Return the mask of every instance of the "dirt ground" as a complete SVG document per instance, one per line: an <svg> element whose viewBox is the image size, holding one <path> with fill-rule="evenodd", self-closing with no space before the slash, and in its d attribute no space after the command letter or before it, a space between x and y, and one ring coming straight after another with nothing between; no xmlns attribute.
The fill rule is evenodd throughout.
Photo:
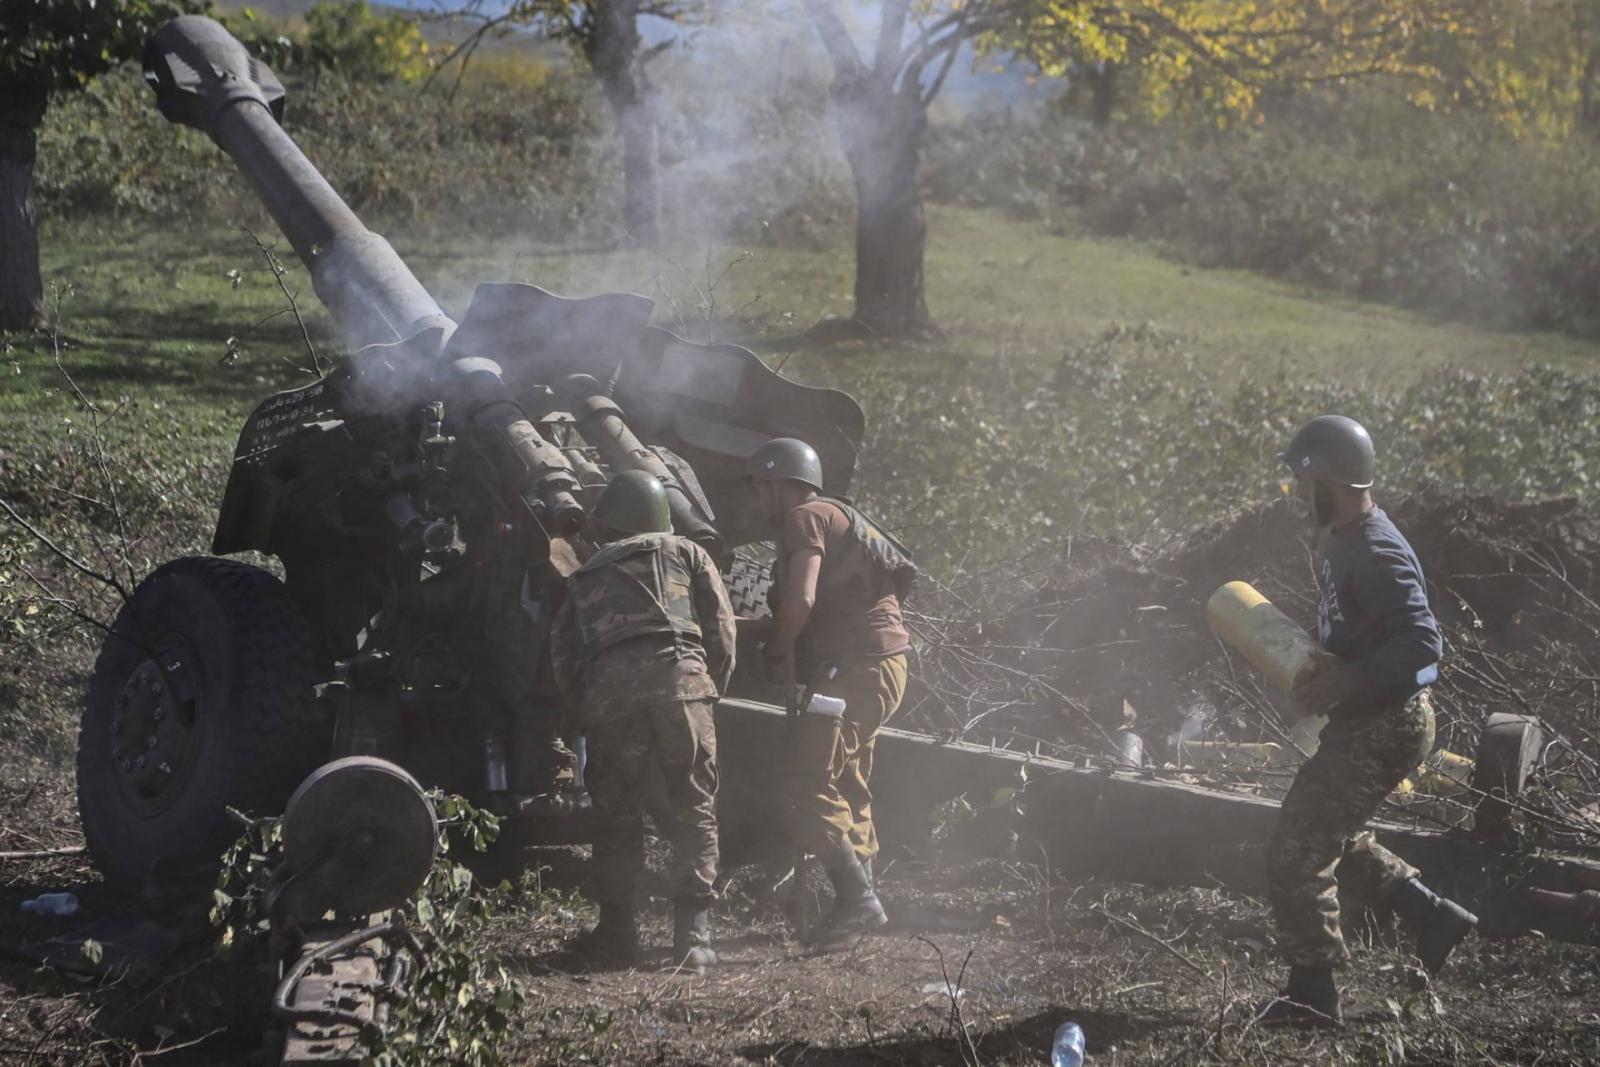
<svg viewBox="0 0 1600 1067"><path fill-rule="evenodd" d="M570 973L559 966L561 943L593 920L584 908L558 907L497 918L484 943L510 962L530 993L504 1053L511 1064L1046 1064L1052 1032L1068 1018L1085 1028L1091 1063L1142 1065L1197 1063L1579 1064L1600 1061L1600 999L1594 950L1533 940L1468 942L1436 987L1423 989L1391 932L1364 936L1345 982L1349 1023L1338 1033L1281 1032L1253 1025L1248 1007L1275 991L1270 925L1261 903L1220 889L1162 889L1107 882L1017 859L958 861L899 858L881 873L881 891L894 920L886 932L839 952L813 955L786 937L786 924L770 900L753 890L755 871L734 871L715 922L723 965L702 979L645 969L611 973ZM204 941L159 967L104 984L85 983L30 965L17 954L20 945L128 907L102 893L87 862L76 858L0 863L0 1064L248 1064L262 1025L247 958L219 959ZM0 785L0 849L13 851L76 840L70 780L46 779ZM78 890L86 912L69 920L21 915L18 903L41 890ZM646 940L663 953L669 940L667 903L656 902L646 921Z"/></svg>
<svg viewBox="0 0 1600 1067"><path fill-rule="evenodd" d="M559 946L594 919L587 907L549 897L493 921L482 947L506 958L530 994L503 1051L509 1064L1045 1064L1053 1029L1070 1018L1085 1028L1091 1063L1141 1065L1193 1063L1575 1064L1600 1062L1600 953L1537 939L1469 941L1435 987L1422 986L1393 930L1363 930L1346 982L1348 1025L1337 1033L1280 1032L1254 1025L1249 1008L1276 991L1271 926L1262 903L1220 888L1159 888L1102 880L1057 856L1046 869L1026 847L1012 859L960 859L949 850L962 834L880 865L880 889L894 921L887 931L837 953L813 954L797 945L755 870L735 869L714 922L723 965L703 979L643 970L585 975L565 970ZM1109 722L1131 703L1151 752L1197 703L1214 708L1207 731L1245 741L1271 730L1274 702L1204 631L1203 598L1222 581L1244 577L1302 621L1312 608L1309 562L1291 549L1304 524L1289 506L1255 510L1157 549L1082 541L1042 565L1027 597L1001 618L948 620L926 645L921 668L958 665L938 682L987 716L981 728L1067 745L1083 740L1085 713ZM1415 541L1452 651L1438 696L1445 742L1467 748L1490 710L1532 710L1571 739L1566 775L1593 786L1599 717L1600 522L1564 501L1520 505L1428 494L1395 502L1392 512ZM136 911L137 902L111 898L84 856L0 861L0 1064L247 1064L258 1061L266 993L252 954L217 955L207 930L165 963L98 984L34 966L19 950L42 937L71 936L94 919ZM0 852L80 843L70 771L37 762L0 781ZM75 918L47 919L20 913L20 901L57 888L77 891L85 909ZM646 936L662 952L669 939L667 903L654 903ZM935 727L926 691L903 724ZM549 876L555 886L578 883L571 862Z"/></svg>

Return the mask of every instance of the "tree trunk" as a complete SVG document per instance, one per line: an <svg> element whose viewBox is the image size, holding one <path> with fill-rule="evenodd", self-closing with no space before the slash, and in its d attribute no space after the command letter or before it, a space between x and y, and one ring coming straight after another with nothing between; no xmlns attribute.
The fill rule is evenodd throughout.
<svg viewBox="0 0 1600 1067"><path fill-rule="evenodd" d="M1590 50L1586 57L1579 85L1580 98L1579 119L1581 127L1591 133L1600 127L1600 101L1596 100L1597 79L1600 79L1600 48L1595 48Z"/></svg>
<svg viewBox="0 0 1600 1067"><path fill-rule="evenodd" d="M898 92L870 75L833 89L834 114L856 189L856 243L855 320L881 335L899 339L931 339L941 336L927 309L924 282L926 222L920 184L920 165L927 114L919 86L913 83L908 91Z"/></svg>
<svg viewBox="0 0 1600 1067"><path fill-rule="evenodd" d="M592 6L592 25L584 43L585 54L598 79L617 125L622 148L624 187L623 224L628 233L642 245L655 246L659 237L658 136L652 89L645 72L641 38L637 28L638 0L605 0Z"/></svg>
<svg viewBox="0 0 1600 1067"><path fill-rule="evenodd" d="M1111 123L1117 95L1117 83L1120 64L1105 61L1088 65L1083 70L1091 91L1091 119L1094 126L1101 129L1107 128Z"/></svg>
<svg viewBox="0 0 1600 1067"><path fill-rule="evenodd" d="M43 286L40 271L34 179L38 127L43 117L49 95L41 88L15 82L0 82L0 145L0 330L25 330L38 325L44 318Z"/></svg>
<svg viewBox="0 0 1600 1067"><path fill-rule="evenodd" d="M616 116L621 140L624 183L624 224L627 231L643 245L654 246L658 239L659 192L658 185L658 138L656 116L646 96L623 106Z"/></svg>

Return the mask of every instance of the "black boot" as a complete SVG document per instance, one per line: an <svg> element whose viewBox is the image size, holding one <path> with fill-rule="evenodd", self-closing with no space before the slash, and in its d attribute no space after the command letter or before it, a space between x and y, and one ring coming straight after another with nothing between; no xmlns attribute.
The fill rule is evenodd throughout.
<svg viewBox="0 0 1600 1067"><path fill-rule="evenodd" d="M672 960L673 966L698 974L704 974L706 968L717 965L717 956L710 943L708 902L698 899L680 899L675 902L675 916Z"/></svg>
<svg viewBox="0 0 1600 1067"><path fill-rule="evenodd" d="M582 962L594 969L621 969L633 967L638 963L639 949L636 917L631 904L601 902L599 920L595 928L580 936L572 943L571 950Z"/></svg>
<svg viewBox="0 0 1600 1067"><path fill-rule="evenodd" d="M874 870L874 859L870 857L860 861L865 872L868 884L875 893L876 889Z"/></svg>
<svg viewBox="0 0 1600 1067"><path fill-rule="evenodd" d="M1438 975L1453 950L1477 925L1476 916L1451 900L1439 896L1416 878L1411 878L1397 891L1393 900L1395 911L1414 925L1418 940L1418 956L1430 977Z"/></svg>
<svg viewBox="0 0 1600 1067"><path fill-rule="evenodd" d="M1257 1020L1262 1023L1307 1026L1340 1026L1343 1021L1338 992L1334 981L1332 968L1292 966L1286 987L1278 997L1257 1008Z"/></svg>
<svg viewBox="0 0 1600 1067"><path fill-rule="evenodd" d="M858 858L852 846L847 840L822 859L836 896L832 912L812 939L817 942L830 942L851 939L881 928L888 923L888 918L872 887L869 870Z"/></svg>

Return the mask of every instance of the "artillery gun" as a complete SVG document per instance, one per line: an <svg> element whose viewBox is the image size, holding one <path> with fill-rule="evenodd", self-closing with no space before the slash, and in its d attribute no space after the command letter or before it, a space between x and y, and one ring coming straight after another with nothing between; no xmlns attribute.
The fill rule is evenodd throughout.
<svg viewBox="0 0 1600 1067"><path fill-rule="evenodd" d="M847 490L864 428L861 409L848 395L786 381L741 346L691 343L650 324L652 301L626 292L568 300L527 284L481 284L459 324L446 314L383 238L367 230L280 126L284 87L214 20L190 15L169 23L149 41L144 69L165 117L206 131L239 166L296 252L352 355L321 381L267 398L248 418L239 437L209 557L177 559L151 573L119 615L97 661L79 741L78 780L85 839L106 878L128 891L210 872L218 852L236 832L227 812L278 813L299 781L328 759L371 755L396 762L417 778L513 815L550 796L559 767L559 699L551 681L545 640L568 575L585 556L584 513L613 471L644 468L667 484L675 528L708 548L747 594L760 576L732 551L762 535L742 491L743 458L768 437L792 434L816 443L835 493ZM276 558L283 575L223 556L249 551Z"/></svg>

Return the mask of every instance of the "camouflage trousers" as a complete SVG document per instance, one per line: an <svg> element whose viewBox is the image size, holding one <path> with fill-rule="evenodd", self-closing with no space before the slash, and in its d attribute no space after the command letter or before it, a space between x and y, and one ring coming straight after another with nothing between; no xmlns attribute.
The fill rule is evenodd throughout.
<svg viewBox="0 0 1600 1067"><path fill-rule="evenodd" d="M815 692L845 700L846 708L841 718L805 712L790 726L794 734L784 764L785 809L789 841L813 854L824 855L847 839L863 861L876 855L879 847L871 809L871 782L877 733L898 709L907 683L907 657L902 653L891 657L844 660L830 666L811 682Z"/></svg>
<svg viewBox="0 0 1600 1067"><path fill-rule="evenodd" d="M644 865L643 820L646 792L654 774L664 786L666 804L654 810L671 845L670 881L675 899L711 900L717 871L718 845L714 802L718 781L712 701L662 698L633 713L586 729L588 757L586 779L592 798L596 834L592 867L592 891L597 902L629 904Z"/></svg>
<svg viewBox="0 0 1600 1067"><path fill-rule="evenodd" d="M1322 732L1319 749L1300 769L1285 800L1267 854L1268 897L1279 933L1281 952L1290 965L1325 967L1341 965L1349 955L1341 930L1339 892L1342 885L1349 897L1376 903L1387 901L1399 886L1418 872L1362 830L1391 791L1426 758L1432 747L1436 723L1425 690L1403 704L1336 716Z"/></svg>

